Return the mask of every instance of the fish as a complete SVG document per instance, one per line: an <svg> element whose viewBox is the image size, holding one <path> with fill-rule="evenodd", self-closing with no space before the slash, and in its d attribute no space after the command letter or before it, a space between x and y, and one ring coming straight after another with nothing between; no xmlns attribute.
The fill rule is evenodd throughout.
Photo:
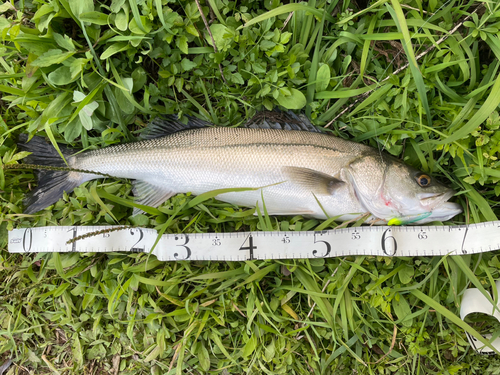
<svg viewBox="0 0 500 375"><path fill-rule="evenodd" d="M456 194L454 190L439 183L434 177L374 148L324 133L310 123L305 116L289 112L280 112L276 114L258 115L242 127L219 127L190 116L186 125L174 115L159 117L150 122L138 141L115 145L79 153L60 145L66 164L57 151L42 138L35 135L29 142L19 142L19 148L32 153L26 160L32 164L72 170L40 170L37 187L26 196L24 213L33 214L57 202L63 194L90 180L108 177L132 179L132 190L138 204L157 207L178 193L190 193L197 195L218 189L253 188L242 191L226 191L216 196L218 200L240 206L265 208L269 215L299 215L320 219L333 218L337 221L353 220L364 214L370 215L365 222L380 225L422 224L434 221L447 221L463 211L460 205L448 200ZM135 209L134 215L142 211Z"/></svg>

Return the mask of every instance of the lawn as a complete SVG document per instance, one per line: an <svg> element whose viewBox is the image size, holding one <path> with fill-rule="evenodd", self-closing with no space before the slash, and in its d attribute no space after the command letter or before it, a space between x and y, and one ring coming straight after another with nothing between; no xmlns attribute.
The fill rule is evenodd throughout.
<svg viewBox="0 0 500 375"><path fill-rule="evenodd" d="M19 133L42 135L51 143L92 150L134 140L152 117L162 114L193 115L220 126L239 126L260 111L277 108L303 113L317 126L334 135L371 145L433 175L456 190L464 213L441 225L456 225L498 220L500 198L500 1L435 0L336 0L289 3L276 0L209 0L181 1L159 0L117 0L98 2L87 0L17 1L0 4L0 245L0 365L12 360L7 374L499 374L500 362L496 356L480 356L468 344L463 325L456 324L464 289L480 284L488 289L500 275L500 260L496 252L464 256L395 258L365 256L319 259L230 262L161 262L145 253L8 254L7 230L26 227L121 224L153 228L165 233L186 233L332 229L341 224L296 216L261 218L252 210L209 199L193 206L191 194L177 194L157 210L132 216L131 181L109 178L86 183L36 215L23 215L23 198L36 184L35 171L18 166L28 154L17 147ZM498 332L500 322L477 315L466 322L480 332Z"/></svg>

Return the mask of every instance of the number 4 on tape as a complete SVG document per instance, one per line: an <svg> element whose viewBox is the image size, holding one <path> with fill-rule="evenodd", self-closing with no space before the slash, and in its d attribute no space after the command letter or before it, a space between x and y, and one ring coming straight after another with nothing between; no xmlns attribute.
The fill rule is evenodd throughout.
<svg viewBox="0 0 500 375"><path fill-rule="evenodd" d="M253 239L253 237L250 233L245 239L245 240L239 250L244 250L244 251L248 250L249 251L249 255L248 260L253 260L257 259L254 257L254 250L257 249L257 246L254 246Z"/></svg>

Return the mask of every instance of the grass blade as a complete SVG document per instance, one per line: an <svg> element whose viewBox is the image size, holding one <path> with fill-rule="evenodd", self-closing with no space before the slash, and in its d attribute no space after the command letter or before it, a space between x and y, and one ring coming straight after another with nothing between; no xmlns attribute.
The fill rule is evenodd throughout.
<svg viewBox="0 0 500 375"><path fill-rule="evenodd" d="M148 33L146 29L145 29L141 19L140 16L136 0L129 0L129 2L133 16L139 29L146 34Z"/></svg>
<svg viewBox="0 0 500 375"><path fill-rule="evenodd" d="M317 99L337 99L354 97L372 90L378 86L376 85L372 85L358 89L352 89L333 91L326 91L317 93L316 96Z"/></svg>
<svg viewBox="0 0 500 375"><path fill-rule="evenodd" d="M319 53L321 46L321 42L323 34L324 22L325 18L324 15L319 26L319 31L316 39L316 43L314 51L309 75L309 79L308 84L306 96L307 102L306 111L306 115L309 119L311 116L311 108L310 104L313 102L316 85L317 75L319 60Z"/></svg>
<svg viewBox="0 0 500 375"><path fill-rule="evenodd" d="M324 15L324 11L311 6L300 3L292 3L294 4L289 4L278 7L272 10L258 16L249 21L244 25L239 27L238 30L255 24L276 16L283 14L288 13L299 11L305 11L310 13L321 19ZM331 16L325 13L325 18L330 22L334 23L337 21Z"/></svg>
<svg viewBox="0 0 500 375"><path fill-rule="evenodd" d="M279 183L268 185L261 187L249 187L233 188L217 189L201 194L197 196L189 202L188 207L193 207L207 200L208 199L213 198L221 194L235 192L254 191L279 184L283 183L279 181Z"/></svg>
<svg viewBox="0 0 500 375"><path fill-rule="evenodd" d="M427 115L428 125L432 126L432 118L430 108L428 102L426 89L422 74L419 69L412 46L411 38L403 11L398 0L390 0L394 8L387 4L386 5L392 17L396 23L398 29L403 35L402 44L409 62L410 70L414 79L422 104Z"/></svg>
<svg viewBox="0 0 500 375"><path fill-rule="evenodd" d="M490 93L484 103L480 108L467 123L443 140L441 141L434 141L435 144L445 144L453 142L458 140L470 134L474 130L482 124L498 106L500 103L500 73L497 77L493 86L491 89Z"/></svg>

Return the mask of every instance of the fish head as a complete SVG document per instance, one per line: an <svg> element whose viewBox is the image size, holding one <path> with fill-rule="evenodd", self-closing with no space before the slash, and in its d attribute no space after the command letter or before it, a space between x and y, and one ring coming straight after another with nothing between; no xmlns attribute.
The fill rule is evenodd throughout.
<svg viewBox="0 0 500 375"><path fill-rule="evenodd" d="M390 225L413 224L422 224L434 221L445 221L462 212L461 206L456 203L448 202L451 197L455 195L455 191L441 184L429 175L403 163L396 159L389 156L373 155L359 158L349 166L349 176L355 195L363 206L374 216L385 221Z"/></svg>

